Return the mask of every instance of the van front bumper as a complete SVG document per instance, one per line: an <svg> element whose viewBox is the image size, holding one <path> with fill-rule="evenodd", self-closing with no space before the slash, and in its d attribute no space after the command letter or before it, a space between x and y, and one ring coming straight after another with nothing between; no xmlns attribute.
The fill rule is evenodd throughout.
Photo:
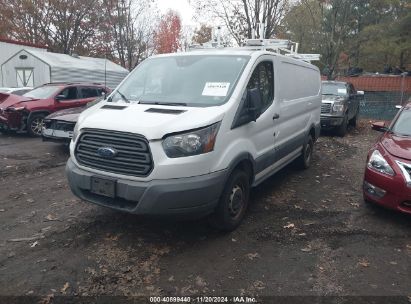
<svg viewBox="0 0 411 304"><path fill-rule="evenodd" d="M134 181L123 179L116 179L116 185L115 198L107 197L90 192L92 177L108 178L85 170L78 167L70 158L67 163L66 168L66 172L70 187L73 193L78 197L86 201L110 208L135 214L159 216L171 216L192 218L205 216L213 212L218 203L221 194L229 171L225 170L199 176L184 178L180 178L165 180L154 180L146 182Z"/></svg>

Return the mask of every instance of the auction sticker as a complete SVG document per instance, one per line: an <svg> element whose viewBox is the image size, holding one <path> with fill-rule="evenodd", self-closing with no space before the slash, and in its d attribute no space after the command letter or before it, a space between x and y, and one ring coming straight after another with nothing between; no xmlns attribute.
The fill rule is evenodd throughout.
<svg viewBox="0 0 411 304"><path fill-rule="evenodd" d="M230 84L231 83L225 82L206 82L205 86L202 93L203 96L218 96L222 97L227 96L228 91Z"/></svg>

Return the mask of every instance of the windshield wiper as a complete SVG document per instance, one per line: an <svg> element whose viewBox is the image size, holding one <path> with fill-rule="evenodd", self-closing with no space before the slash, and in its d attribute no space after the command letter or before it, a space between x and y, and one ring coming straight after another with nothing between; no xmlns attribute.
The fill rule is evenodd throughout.
<svg viewBox="0 0 411 304"><path fill-rule="evenodd" d="M116 91L126 103L130 103L130 100L123 94L118 90Z"/></svg>
<svg viewBox="0 0 411 304"><path fill-rule="evenodd" d="M183 103L173 102L172 103L164 102L146 101L140 101L139 104L147 104L160 105L177 106L187 106L187 103Z"/></svg>

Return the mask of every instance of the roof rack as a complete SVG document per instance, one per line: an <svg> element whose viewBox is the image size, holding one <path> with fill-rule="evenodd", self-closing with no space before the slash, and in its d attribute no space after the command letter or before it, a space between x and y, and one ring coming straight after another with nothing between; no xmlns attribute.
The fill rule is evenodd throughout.
<svg viewBox="0 0 411 304"><path fill-rule="evenodd" d="M253 38L256 36L256 32L254 29L252 32L252 39L248 39L245 41L245 45L240 47L241 49L254 50L259 50L270 51L290 57L296 59L302 60L308 62L315 61L319 61L322 55L318 54L298 54L299 43L294 42L290 40L284 39L275 39ZM221 45L220 32L221 28L219 25L217 37L215 37L213 31L213 37L211 41L201 44L190 45L189 48L190 51L196 50L211 49L220 49L226 47L223 45ZM265 23L259 24L260 28L260 33L265 33Z"/></svg>

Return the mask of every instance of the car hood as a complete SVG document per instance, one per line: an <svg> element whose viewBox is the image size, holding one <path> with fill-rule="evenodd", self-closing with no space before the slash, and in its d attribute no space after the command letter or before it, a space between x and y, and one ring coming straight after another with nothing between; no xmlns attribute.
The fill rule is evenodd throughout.
<svg viewBox="0 0 411 304"><path fill-rule="evenodd" d="M11 106L13 106L23 102L33 101L34 100L27 97L11 94L4 93L0 93L0 109L5 109Z"/></svg>
<svg viewBox="0 0 411 304"><path fill-rule="evenodd" d="M322 95L322 102L334 102L338 100L339 101L341 101L345 99L345 97L344 96L332 95Z"/></svg>
<svg viewBox="0 0 411 304"><path fill-rule="evenodd" d="M53 113L47 116L46 119L61 120L71 122L76 122L81 113L87 108L84 107L79 107L75 108L72 108L59 111Z"/></svg>
<svg viewBox="0 0 411 304"><path fill-rule="evenodd" d="M394 156L405 159L410 160L411 160L411 137L398 136L394 134L390 133L386 133L381 139L381 143L386 150L391 154Z"/></svg>
<svg viewBox="0 0 411 304"><path fill-rule="evenodd" d="M97 106L93 106L82 113L78 121L80 129L87 128L107 129L116 131L129 132L140 134L144 136L149 140L161 139L164 135L177 132L181 132L203 127L213 124L222 120L224 113L221 107L194 107L149 105L135 104L116 104L104 103ZM125 108L118 108L121 106Z"/></svg>

